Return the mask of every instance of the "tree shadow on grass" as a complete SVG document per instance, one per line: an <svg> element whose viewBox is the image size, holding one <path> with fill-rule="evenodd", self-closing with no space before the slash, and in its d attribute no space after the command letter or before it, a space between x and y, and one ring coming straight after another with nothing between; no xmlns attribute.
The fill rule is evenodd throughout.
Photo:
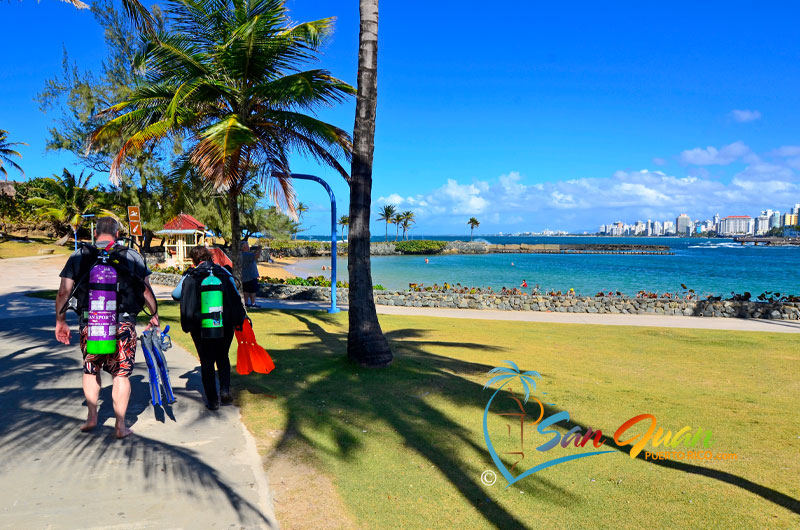
<svg viewBox="0 0 800 530"><path fill-rule="evenodd" d="M401 329L385 333L396 353L393 366L384 370L371 370L357 367L345 359L347 333L345 329L335 332L327 332L322 326L337 321L325 313L286 312L303 324L304 330L277 333L285 337L295 337L300 343L287 350L269 350L280 370L276 375L261 376L254 374L243 377L234 375L234 387L251 393L277 395L285 408L288 423L276 448L278 452L299 440L320 452L345 461L352 461L364 447L361 441L364 432L385 427L397 433L403 446L411 449L432 464L489 523L500 528L527 528L527 524L490 499L479 479L484 468L460 458L457 451L465 445L478 454L486 454L486 448L475 441L473 433L430 404L424 397L431 393L446 396L448 400L473 410L476 424L480 422L487 397L481 385L464 377L483 375L494 366L437 355L429 352L433 348L454 348L484 351L501 351L501 348L477 344L426 339L431 332L418 329ZM564 506L580 503L579 498L541 476L536 476L515 487L544 501ZM321 444L313 438L324 432L326 442Z"/></svg>
<svg viewBox="0 0 800 530"><path fill-rule="evenodd" d="M339 326L338 321L326 313L288 311L305 329L278 334L298 339L299 344L288 350L270 350L280 371L278 376L260 376L234 377L234 385L240 390L279 396L288 418L286 428L277 446L278 451L297 438L320 452L348 461L364 448L360 440L362 430L368 430L373 423L382 423L397 432L405 444L433 464L487 522L499 528L520 528L528 526L495 502L488 502L473 465L458 458L455 448L460 444L465 444L480 454L487 454L483 443L475 443L475 435L426 402L425 391L441 394L455 405L475 410L475 422L479 422L488 397L481 384L466 378L484 375L494 366L432 354L431 348L458 348L479 351L502 351L502 348L477 344L428 340L430 333L421 329L400 329L386 333L395 354L394 364L385 370L370 370L357 367L345 360L347 332L343 327L332 333L322 326ZM742 488L784 508L799 514L798 501L782 493L733 474L688 463L663 460L646 460L647 463L703 476ZM565 506L576 506L581 499L535 473L513 486L536 496L538 500ZM574 421L555 425L564 432L577 426L585 433L587 427ZM306 433L326 433L329 438L323 446ZM624 452L612 439L605 437L606 447ZM561 411L555 407L545 406L545 417ZM514 462L503 459L509 468Z"/></svg>
<svg viewBox="0 0 800 530"><path fill-rule="evenodd" d="M114 440L112 427L100 426L91 433L82 433L77 429L86 410L77 406L84 400L80 384L82 370L73 333L73 345L69 350L56 343L49 317L45 326L39 317L7 319L0 324L0 408L3 412L0 424L0 444L3 456L0 463L4 480L14 480L10 472L38 472L36 479L42 488L55 488L59 481L74 474L76 487L92 476L93 470L104 467L104 462L124 462L124 469L134 480L141 481L146 490L164 491L165 497L179 492L204 504L226 502L234 509L241 524L247 527L272 527L272 523L259 508L244 498L224 480L219 471L204 462L196 451L144 436L139 432L125 440ZM132 395L127 417L129 423L134 423L149 406L149 386L140 374L131 377ZM104 375L100 421L113 417L108 373ZM130 491L119 489L121 493L109 492L112 497L117 495L123 506ZM124 477L118 485L125 486Z"/></svg>

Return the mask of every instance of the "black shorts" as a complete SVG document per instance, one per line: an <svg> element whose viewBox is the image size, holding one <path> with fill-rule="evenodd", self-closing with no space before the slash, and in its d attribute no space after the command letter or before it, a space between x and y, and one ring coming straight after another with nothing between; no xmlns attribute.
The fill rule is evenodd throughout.
<svg viewBox="0 0 800 530"><path fill-rule="evenodd" d="M243 290L246 293L250 294L258 292L258 279L254 279L248 281L242 282Z"/></svg>

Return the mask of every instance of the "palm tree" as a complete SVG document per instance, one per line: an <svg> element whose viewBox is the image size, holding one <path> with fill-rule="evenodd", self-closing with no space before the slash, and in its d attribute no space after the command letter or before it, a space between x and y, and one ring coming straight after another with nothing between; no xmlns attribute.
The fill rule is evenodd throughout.
<svg viewBox="0 0 800 530"><path fill-rule="evenodd" d="M24 177L24 172L20 166L13 160L11 159L12 155L21 159L22 155L11 148L18 145L29 145L23 142L7 142L8 131L0 129L0 171L4 176L6 182L8 179L8 175L5 164L19 171Z"/></svg>
<svg viewBox="0 0 800 530"><path fill-rule="evenodd" d="M475 217L471 217L468 221L467 223L470 227L471 231L470 237L470 241L472 241L473 237L473 230L480 225L480 223Z"/></svg>
<svg viewBox="0 0 800 530"><path fill-rule="evenodd" d="M77 233L84 220L83 215L88 213L97 207L94 191L87 188L92 173L85 176L83 171L77 177L66 169L64 169L61 176L53 175L53 178L43 179L41 186L31 189L39 196L28 199L29 203L36 207L35 214L40 217L68 225L72 230L77 250ZM62 243L66 241L66 237Z"/></svg>
<svg viewBox="0 0 800 530"><path fill-rule="evenodd" d="M394 215L396 211L396 206L389 204L382 206L379 212L379 217L377 220L381 221L385 221L386 225L385 236L385 241L388 242L388 224L393 221Z"/></svg>
<svg viewBox="0 0 800 530"><path fill-rule="evenodd" d="M344 215L338 220L338 224L341 225L342 229L342 236L344 239L345 235L344 233L349 224L349 216Z"/></svg>
<svg viewBox="0 0 800 530"><path fill-rule="evenodd" d="M295 208L300 223L297 224L301 224L303 219L303 214L308 211L308 207L305 203L301 202L298 202L297 206ZM295 232L295 240L296 240L299 233L299 231Z"/></svg>
<svg viewBox="0 0 800 530"><path fill-rule="evenodd" d="M403 238L407 240L407 233L415 222L415 215L413 211L406 211L401 214L401 225L403 229Z"/></svg>
<svg viewBox="0 0 800 530"><path fill-rule="evenodd" d="M372 172L377 95L378 0L360 0L360 25L356 107L353 138L353 154L351 167L349 216L351 225L348 249L349 290L349 324L347 350L349 359L363 366L380 367L389 365L393 358L388 342L383 334L378 320L373 297L370 257L370 232L369 228L371 208Z"/></svg>
<svg viewBox="0 0 800 530"><path fill-rule="evenodd" d="M350 159L351 144L348 132L310 116L320 107L342 102L356 90L321 69L300 71L304 63L313 60L332 32L334 20L330 18L291 26L286 6L279 0L232 0L225 2L210 0L167 0L164 11L169 31L144 35L144 46L137 65L144 71L143 80L127 98L103 111L110 119L93 133L90 143L101 146L108 139L123 138L125 142L111 165L110 177L113 183L119 179L121 166L127 157L166 138L185 138L185 161L196 169L212 189L227 195L232 229L231 252L235 276L241 279L239 195L255 180L265 185L276 204L291 212L295 210L289 156L293 150L332 167L347 179L349 174L337 159Z"/></svg>
<svg viewBox="0 0 800 530"><path fill-rule="evenodd" d="M153 16L144 6L139 0L122 0L122 5L128 16L137 28L146 33L151 33L154 31L155 23ZM80 0L61 0L72 5L79 9L89 9L89 5Z"/></svg>
<svg viewBox="0 0 800 530"><path fill-rule="evenodd" d="M403 221L403 215L400 213L396 213L392 219L392 223L396 225L396 236L395 241L397 241L399 237L399 228Z"/></svg>

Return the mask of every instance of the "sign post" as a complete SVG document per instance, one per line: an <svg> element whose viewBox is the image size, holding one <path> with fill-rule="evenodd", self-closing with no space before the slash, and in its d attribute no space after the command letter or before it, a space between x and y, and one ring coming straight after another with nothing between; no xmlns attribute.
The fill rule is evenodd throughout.
<svg viewBox="0 0 800 530"><path fill-rule="evenodd" d="M142 235L140 211L138 206L128 206L128 214L130 231L130 235L133 236L141 237Z"/></svg>

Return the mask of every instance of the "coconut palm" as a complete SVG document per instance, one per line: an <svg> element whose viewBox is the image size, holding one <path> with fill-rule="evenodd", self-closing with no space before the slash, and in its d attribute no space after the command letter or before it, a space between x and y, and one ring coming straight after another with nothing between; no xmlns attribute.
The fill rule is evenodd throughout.
<svg viewBox="0 0 800 530"><path fill-rule="evenodd" d="M412 211L406 211L401 213L401 225L403 229L403 238L407 240L407 234L413 224L415 224L415 213Z"/></svg>
<svg viewBox="0 0 800 530"><path fill-rule="evenodd" d="M471 231L470 236L470 241L472 241L473 237L473 230L480 225L480 223L475 217L471 217L468 221L467 223L470 227Z"/></svg>
<svg viewBox="0 0 800 530"><path fill-rule="evenodd" d="M303 214L308 211L308 206L302 202L298 202L295 208L300 223L297 224L302 224ZM295 241L299 233L298 230L295 234Z"/></svg>
<svg viewBox="0 0 800 530"><path fill-rule="evenodd" d="M347 228L349 224L349 216L344 215L338 220L338 224L342 227L342 236L344 239L345 235L345 231Z"/></svg>
<svg viewBox="0 0 800 530"><path fill-rule="evenodd" d="M385 221L386 225L385 236L385 241L388 242L388 224L393 222L394 215L396 212L396 206L389 204L382 206L379 212L379 216L377 220L381 221Z"/></svg>
<svg viewBox="0 0 800 530"><path fill-rule="evenodd" d="M311 116L319 107L343 102L355 89L320 69L300 71L305 62L313 60L332 32L333 18L292 25L285 5L280 0L166 0L164 9L168 30L155 35L143 35L144 46L137 65L144 71L144 79L125 100L115 104L101 114L109 120L92 134L91 145L102 145L109 139L124 138L124 143L111 165L110 178L116 182L126 158L166 138L184 138L185 158L215 191L227 195L232 228L231 253L236 278L241 278L239 196L254 179L267 187L273 200L285 210L294 211L294 194L291 183L289 157L291 151L312 157L350 178L338 158L350 159L351 141L347 132Z"/></svg>
<svg viewBox="0 0 800 530"><path fill-rule="evenodd" d="M395 224L396 228L396 236L395 241L397 241L399 237L399 228L403 221L403 215L400 213L396 213L392 219L392 223Z"/></svg>
<svg viewBox="0 0 800 530"><path fill-rule="evenodd" d="M36 208L34 212L37 216L68 225L72 231L77 249L77 233L84 220L82 216L91 212L97 207L96 198L93 189L88 189L88 183L93 174L91 173L85 176L83 171L77 177L66 169L64 169L61 176L53 175L53 178L42 179L41 185L30 190L39 196L28 199L28 203L32 204ZM66 242L66 237L61 243Z"/></svg>
<svg viewBox="0 0 800 530"><path fill-rule="evenodd" d="M353 138L353 155L351 168L349 216L350 220L348 252L349 287L349 325L347 349L349 359L362 365L374 367L386 366L392 362L392 352L379 324L373 297L370 257L370 231L369 227L371 210L372 173L377 95L378 0L359 0L360 24L356 107Z"/></svg>
<svg viewBox="0 0 800 530"><path fill-rule="evenodd" d="M154 31L155 23L153 16L144 6L139 0L122 0L123 7L130 19L138 29L144 32L151 33ZM80 0L61 0L72 5L79 9L89 9L89 5Z"/></svg>
<svg viewBox="0 0 800 530"><path fill-rule="evenodd" d="M29 145L23 142L7 142L8 131L0 129L0 173L2 173L6 182L8 179L8 174L5 165L7 165L19 171L24 177L24 172L20 166L15 161L10 158L13 156L21 159L22 155L11 147L19 145Z"/></svg>

